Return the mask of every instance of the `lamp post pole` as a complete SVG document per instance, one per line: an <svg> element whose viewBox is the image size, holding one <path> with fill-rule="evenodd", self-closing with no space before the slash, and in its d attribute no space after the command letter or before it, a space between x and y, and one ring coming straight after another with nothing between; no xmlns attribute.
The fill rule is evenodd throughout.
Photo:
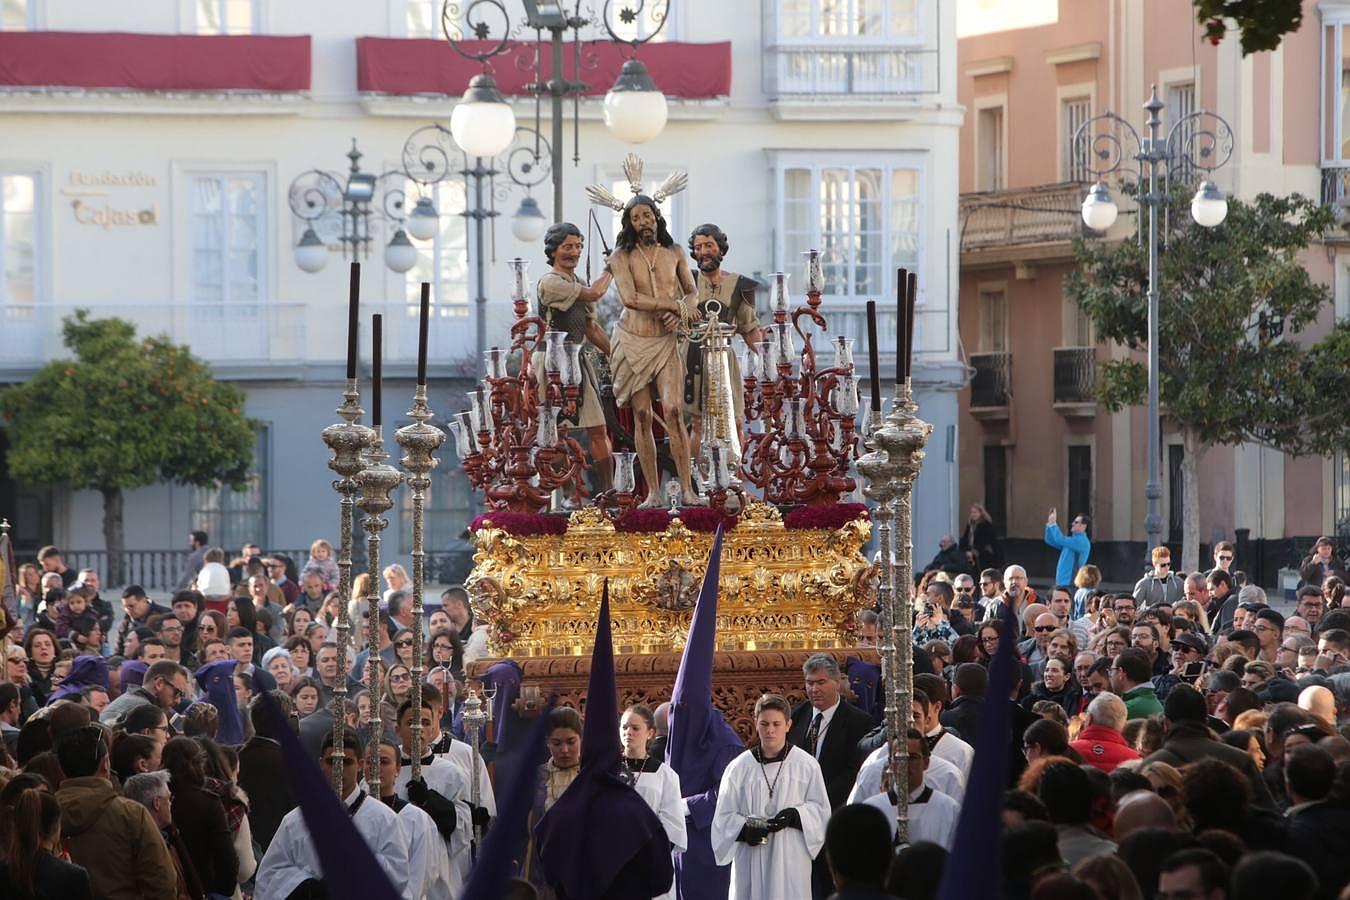
<svg viewBox="0 0 1350 900"><path fill-rule="evenodd" d="M1144 108L1148 113L1149 144L1140 157L1141 164L1148 166L1148 189L1145 199L1148 210L1148 248L1149 268L1147 297L1148 311L1148 381L1147 385L1148 471L1145 489L1146 507L1144 527L1148 549L1159 546L1162 531L1160 465L1161 454L1158 339L1159 335L1158 208L1164 198L1159 196L1157 174L1159 164L1166 162L1165 152L1158 149L1159 112L1165 105L1157 98L1156 87Z"/></svg>
<svg viewBox="0 0 1350 900"><path fill-rule="evenodd" d="M1130 158L1136 161L1137 197L1147 210L1148 283L1147 288L1147 364L1148 470L1145 488L1146 513L1143 525L1149 549L1161 543L1163 527L1161 508L1161 439L1159 373L1160 294L1158 211L1171 201L1170 183L1173 170L1210 172L1224 165L1232 156L1234 140L1231 128L1223 118L1201 109L1171 123L1165 138L1160 137L1162 103L1155 84L1145 105L1147 136L1144 140L1128 122L1111 111L1090 118L1076 132L1073 139L1074 156L1080 160L1084 171L1098 177L1082 204L1082 220L1091 229L1104 232L1114 224L1118 211L1103 177L1118 171L1128 171ZM1225 219L1228 202L1211 180L1202 181L1191 202L1193 220L1203 227L1215 227Z"/></svg>
<svg viewBox="0 0 1350 900"><path fill-rule="evenodd" d="M485 167L483 158L476 157L471 168L466 167L461 173L473 182L473 206L462 213L474 222L474 252L476 339L476 358L481 359L487 345L486 310L487 299L486 274L486 260L484 250L486 220L496 217L499 213L493 208L486 208L484 204L484 181L496 175L497 171L490 164Z"/></svg>

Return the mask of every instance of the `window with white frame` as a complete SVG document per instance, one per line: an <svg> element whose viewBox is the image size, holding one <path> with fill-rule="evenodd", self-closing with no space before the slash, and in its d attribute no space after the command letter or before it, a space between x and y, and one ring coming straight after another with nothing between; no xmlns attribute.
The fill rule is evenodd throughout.
<svg viewBox="0 0 1350 900"><path fill-rule="evenodd" d="M192 174L190 181L191 300L194 304L228 306L256 303L263 299L266 191L266 177L258 173Z"/></svg>
<svg viewBox="0 0 1350 900"><path fill-rule="evenodd" d="M405 275L405 301L412 309L420 307L420 285L424 280L432 285L432 314L437 324L431 329L433 333L445 333L459 323L467 322L470 315L469 302L469 273L468 269L469 245L468 221L463 214L467 206L464 182L451 179L425 189L438 212L440 225L437 234L427 240L411 239L418 252L416 264ZM408 187L410 206L415 202L418 186L410 183Z"/></svg>
<svg viewBox="0 0 1350 900"><path fill-rule="evenodd" d="M37 300L39 281L37 244L38 226L38 200L39 182L36 175L21 173L0 173L0 306L17 307L32 305Z"/></svg>
<svg viewBox="0 0 1350 900"><path fill-rule="evenodd" d="M1074 138L1078 131L1091 116L1091 101L1089 97L1074 97L1061 99L1061 180L1071 182L1082 182L1088 180L1086 162L1074 146Z"/></svg>
<svg viewBox="0 0 1350 900"><path fill-rule="evenodd" d="M1165 134L1172 135L1171 128L1196 111L1196 93L1194 81L1170 83L1166 87ZM1192 144L1197 128L1197 123L1193 120L1180 125L1180 129L1172 136L1173 146L1177 151L1176 161L1170 175L1173 181L1189 188L1196 179L1195 173L1189 163Z"/></svg>
<svg viewBox="0 0 1350 900"><path fill-rule="evenodd" d="M29 30L35 27L34 21L36 0L0 0L0 31L18 31Z"/></svg>
<svg viewBox="0 0 1350 900"><path fill-rule="evenodd" d="M243 490L236 491L226 486L191 487L190 508L190 529L206 531L215 545L235 547L251 542L266 546L270 543L267 530L269 483L269 429L263 425L256 433L254 463Z"/></svg>
<svg viewBox="0 0 1350 900"><path fill-rule="evenodd" d="M405 33L407 38L438 38L441 33L441 3L436 0L405 0Z"/></svg>
<svg viewBox="0 0 1350 900"><path fill-rule="evenodd" d="M919 0L769 0L777 6L777 29L779 39L846 40L861 38L908 38L916 36L919 30Z"/></svg>
<svg viewBox="0 0 1350 900"><path fill-rule="evenodd" d="M976 171L976 191L994 191L1003 189L1006 160L1004 142L1004 109L1001 105L984 107L978 110L977 122Z"/></svg>
<svg viewBox="0 0 1350 900"><path fill-rule="evenodd" d="M195 0L195 33L202 35L247 35L262 32L260 25L261 0Z"/></svg>
<svg viewBox="0 0 1350 900"><path fill-rule="evenodd" d="M785 164L781 171L776 232L781 236L777 266L780 271L799 271L804 250L820 249L825 296L860 301L894 293L894 270L901 266L915 270L919 262L919 226L921 218L921 173L917 164L900 162L882 162L852 165L821 162L817 164Z"/></svg>

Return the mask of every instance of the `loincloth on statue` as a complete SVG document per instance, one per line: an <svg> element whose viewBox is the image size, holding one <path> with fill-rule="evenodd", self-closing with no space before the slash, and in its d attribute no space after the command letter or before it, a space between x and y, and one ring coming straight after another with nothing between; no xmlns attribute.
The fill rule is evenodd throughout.
<svg viewBox="0 0 1350 900"><path fill-rule="evenodd" d="M629 405L631 398L638 390L655 383L659 373L668 367L677 374L678 384L683 384L684 372L678 337L674 332L650 337L636 335L626 330L622 318L611 336L610 366L616 401L622 406Z"/></svg>

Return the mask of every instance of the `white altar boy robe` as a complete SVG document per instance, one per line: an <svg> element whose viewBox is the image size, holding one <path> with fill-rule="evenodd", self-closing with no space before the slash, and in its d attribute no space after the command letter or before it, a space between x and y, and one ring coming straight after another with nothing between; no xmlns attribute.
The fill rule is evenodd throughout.
<svg viewBox="0 0 1350 900"><path fill-rule="evenodd" d="M255 878L255 900L285 900L298 885L311 878L324 878L318 856L304 821L301 809L295 808L284 817L257 871ZM409 861L407 840L397 814L377 798L366 796L352 816L353 823L404 900L418 900L408 882ZM349 809L364 791L359 788L343 801Z"/></svg>
<svg viewBox="0 0 1350 900"><path fill-rule="evenodd" d="M678 775L667 764L648 759L648 766L641 772L630 772L628 777L637 776L633 787L660 819L673 850L684 851L688 846L684 807ZM673 900L676 896L673 880L670 890L658 896L655 900ZM656 763L655 771L646 771L651 763Z"/></svg>
<svg viewBox="0 0 1350 900"><path fill-rule="evenodd" d="M460 895L462 888L458 873L453 870L446 845L430 816L412 803L407 803L397 814L408 842L409 854L409 880L411 888L415 879L420 879L420 885L413 896L430 900L453 900Z"/></svg>
<svg viewBox="0 0 1350 900"><path fill-rule="evenodd" d="M870 754L861 766L853 788L847 799L847 803L859 803L882 792L883 775L888 764L887 745L883 744ZM950 761L938 756L931 756L924 777L924 782L949 796L959 804L964 799L965 777Z"/></svg>
<svg viewBox="0 0 1350 900"><path fill-rule="evenodd" d="M441 756L430 756L430 762L424 761L421 770L422 778L429 789L436 791L454 804L456 815L456 827L450 841L446 842L436 830L436 836L446 848L451 868L452 883L459 885L461 889L467 882L472 863L470 847L472 836L472 822L469 804L469 791L467 781L462 771L458 766ZM411 778L411 764L403 763L395 783L396 794L403 799L408 800L407 786Z"/></svg>
<svg viewBox="0 0 1350 900"><path fill-rule="evenodd" d="M818 760L798 747L790 746L784 760L761 765L753 750L745 752L732 761L722 775L711 831L712 847L717 865L732 865L730 900L800 900L811 884L812 860L822 849L831 807ZM798 810L803 829L787 828L770 835L766 846L753 846L736 840L749 815L769 818L792 806Z"/></svg>
<svg viewBox="0 0 1350 900"><path fill-rule="evenodd" d="M957 802L945 794L927 785L924 785L910 794L909 817L909 839L911 843L926 841L938 844L948 851L952 850L961 808ZM880 793L868 798L862 802L880 810L887 816L893 840L897 829L897 810L888 793Z"/></svg>

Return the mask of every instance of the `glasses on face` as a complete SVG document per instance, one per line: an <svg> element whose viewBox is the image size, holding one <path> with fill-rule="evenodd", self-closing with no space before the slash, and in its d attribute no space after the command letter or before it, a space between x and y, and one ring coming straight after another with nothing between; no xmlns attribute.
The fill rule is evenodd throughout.
<svg viewBox="0 0 1350 900"><path fill-rule="evenodd" d="M1108 651L1118 651L1126 647L1126 643L1122 640L1114 640L1105 642L1105 646Z"/></svg>
<svg viewBox="0 0 1350 900"><path fill-rule="evenodd" d="M1045 626L1034 626L1033 630L1037 633L1047 633L1056 630L1057 626L1051 625Z"/></svg>
<svg viewBox="0 0 1350 900"><path fill-rule="evenodd" d="M987 645L997 644L999 640L999 636L985 636L980 639L981 643Z"/></svg>
<svg viewBox="0 0 1350 900"><path fill-rule="evenodd" d="M1234 558L1232 554L1221 554L1216 557L1221 562L1230 562Z"/></svg>
<svg viewBox="0 0 1350 900"><path fill-rule="evenodd" d="M1134 612L1134 606L1129 604L1124 604L1122 605L1117 605L1113 607L1114 611L1118 613L1125 612Z"/></svg>
<svg viewBox="0 0 1350 900"><path fill-rule="evenodd" d="M216 626L212 623L206 623L200 626L203 633L210 634L216 633Z"/></svg>
<svg viewBox="0 0 1350 900"><path fill-rule="evenodd" d="M1276 630L1272 627L1262 623L1254 626L1253 630L1260 632L1272 632Z"/></svg>
<svg viewBox="0 0 1350 900"><path fill-rule="evenodd" d="M959 593L973 593L974 589L974 585L969 585L967 586L958 586L955 590Z"/></svg>
<svg viewBox="0 0 1350 900"><path fill-rule="evenodd" d="M395 646L400 648L405 647L411 647L414 642L410 639L402 639L395 642Z"/></svg>
<svg viewBox="0 0 1350 900"><path fill-rule="evenodd" d="M1155 566L1160 569L1170 568L1172 564L1170 561L1163 560L1156 563Z"/></svg>
<svg viewBox="0 0 1350 900"><path fill-rule="evenodd" d="M395 673L390 676L391 683L398 682L411 682L411 675L403 673Z"/></svg>

